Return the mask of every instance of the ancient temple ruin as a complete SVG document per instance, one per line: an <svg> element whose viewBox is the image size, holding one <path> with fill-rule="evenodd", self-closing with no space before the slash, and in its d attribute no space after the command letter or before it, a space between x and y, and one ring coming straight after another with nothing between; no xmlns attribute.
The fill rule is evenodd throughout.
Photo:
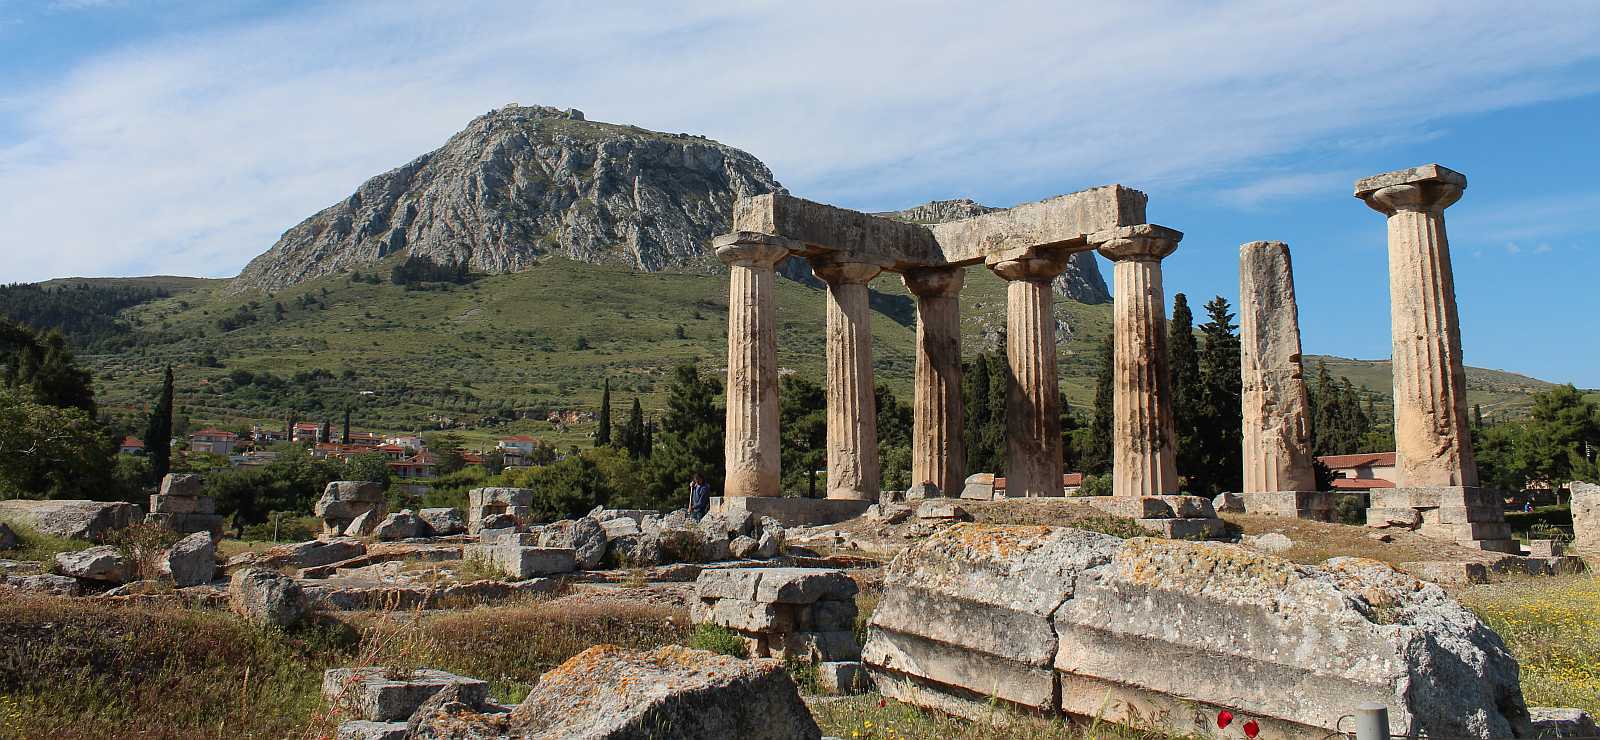
<svg viewBox="0 0 1600 740"><path fill-rule="evenodd" d="M926 226L823 205L779 193L741 199L734 207L734 231L715 240L718 255L730 268L725 489L718 507L743 509L797 523L837 520L858 514L880 497L867 282L884 271L898 272L918 304L912 478L953 496L963 488L963 459L959 298L967 266L983 265L1008 282L1007 490L1010 496L1062 496L1062 459L1053 290L1050 285L1075 253L1096 249L1116 263L1116 329L1121 347L1116 386L1115 491L1124 497L1177 493L1171 412L1164 357L1165 327L1160 261L1177 247L1180 232L1144 223L1145 194L1112 184L952 222ZM827 286L827 498L821 502L780 498L779 444L774 286L776 265L793 255L806 259Z"/></svg>

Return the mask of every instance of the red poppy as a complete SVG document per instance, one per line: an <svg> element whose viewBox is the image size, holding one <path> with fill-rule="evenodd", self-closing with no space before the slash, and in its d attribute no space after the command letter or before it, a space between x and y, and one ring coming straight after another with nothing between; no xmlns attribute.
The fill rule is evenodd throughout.
<svg viewBox="0 0 1600 740"><path fill-rule="evenodd" d="M1229 710L1221 710L1217 716L1217 724L1220 729L1225 729L1234 720L1234 716Z"/></svg>
<svg viewBox="0 0 1600 740"><path fill-rule="evenodd" d="M1243 730L1246 736L1252 740L1257 737L1260 728L1256 721L1250 720L1243 725Z"/></svg>
<svg viewBox="0 0 1600 740"><path fill-rule="evenodd" d="M885 708L886 706L886 698L880 698L878 705L880 709Z"/></svg>

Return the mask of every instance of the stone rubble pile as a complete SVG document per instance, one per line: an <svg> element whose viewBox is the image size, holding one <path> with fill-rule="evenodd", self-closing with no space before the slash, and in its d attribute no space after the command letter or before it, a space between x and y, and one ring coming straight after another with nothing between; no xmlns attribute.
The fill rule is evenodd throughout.
<svg viewBox="0 0 1600 740"><path fill-rule="evenodd" d="M1093 716L1112 722L1154 722L1174 734L1209 732L1201 723L1223 710L1258 719L1265 736L1321 736L1337 730L1338 720L1366 701L1386 705L1393 733L1476 738L1524 736L1531 730L1514 660L1498 636L1438 588L1372 561L1337 557L1319 566L1303 566L1233 545L1116 537L1066 528L989 526L962 523L904 551L887 569L885 593L872 618L863 657L880 691L889 697L974 718L989 716L993 700L1049 714Z"/></svg>
<svg viewBox="0 0 1600 740"><path fill-rule="evenodd" d="M859 693L867 683L859 646L853 632L858 610L854 599L859 587L841 570L793 568L703 570L696 582L696 598L691 607L691 621L696 624L712 624L731 630L744 638L749 657L807 661L817 668L820 688L830 693Z"/></svg>
<svg viewBox="0 0 1600 740"><path fill-rule="evenodd" d="M322 686L322 696L332 708L344 715L355 718L341 724L335 737L341 740L401 740L408 737L408 723L421 709L438 705L429 703L442 693L449 693L448 700L461 704L475 712L504 712L510 710L488 702L488 682L431 669L418 669L407 673L384 667L336 668L325 671Z"/></svg>
<svg viewBox="0 0 1600 740"><path fill-rule="evenodd" d="M192 474L169 474L161 480L159 493L151 495L149 512L144 521L184 534L208 531L215 540L222 537L223 517L215 513L215 498L203 494L203 481L200 476Z"/></svg>

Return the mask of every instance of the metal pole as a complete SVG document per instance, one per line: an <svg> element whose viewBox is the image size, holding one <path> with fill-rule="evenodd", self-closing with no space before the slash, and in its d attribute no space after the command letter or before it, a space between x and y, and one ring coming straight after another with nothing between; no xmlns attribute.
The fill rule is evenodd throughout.
<svg viewBox="0 0 1600 740"><path fill-rule="evenodd" d="M1358 707L1356 715L1356 740L1386 740L1390 737L1389 730L1388 713L1386 705L1375 703L1364 703Z"/></svg>

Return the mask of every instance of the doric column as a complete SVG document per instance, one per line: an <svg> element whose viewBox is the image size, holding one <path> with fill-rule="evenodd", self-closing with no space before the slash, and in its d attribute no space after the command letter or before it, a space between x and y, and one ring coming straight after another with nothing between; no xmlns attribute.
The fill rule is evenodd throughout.
<svg viewBox="0 0 1600 740"><path fill-rule="evenodd" d="M1309 435L1307 392L1303 375L1300 338L1292 268L1288 245L1282 242L1255 241L1240 247L1240 276L1239 315L1241 347L1243 435L1243 493L1316 492Z"/></svg>
<svg viewBox="0 0 1600 740"><path fill-rule="evenodd" d="M1061 249L992 263L990 269L1008 282L1007 329L1007 355L1009 364L1007 402L1007 463L1005 472L1007 497L1063 496L1063 464L1060 429L1056 339L1052 280L1064 270L1071 253Z"/></svg>
<svg viewBox="0 0 1600 740"><path fill-rule="evenodd" d="M880 492L881 476L877 441L875 393L872 359L868 282L882 270L880 266L868 263L819 260L813 260L813 272L828 284L826 342L827 368L827 498L834 499L877 500Z"/></svg>
<svg viewBox="0 0 1600 740"><path fill-rule="evenodd" d="M1369 177L1356 183L1355 196L1387 216L1392 334L1392 352L1398 487L1476 486L1478 482L1467 422L1466 387L1452 269L1443 216L1444 209L1458 200L1467 184L1465 176L1436 164Z"/></svg>
<svg viewBox="0 0 1600 740"><path fill-rule="evenodd" d="M1101 231L1090 237L1102 256L1114 261L1114 340L1115 346L1113 456L1113 496L1151 496L1177 493L1178 484L1174 450L1175 439L1166 348L1167 332L1160 260L1176 249L1182 233L1149 223Z"/></svg>
<svg viewBox="0 0 1600 740"><path fill-rule="evenodd" d="M916 298L918 315L914 391L914 422L911 479L912 484L931 482L946 496L958 496L963 487L965 474L964 422L961 377L959 294L964 282L965 268L913 268L902 275L903 282Z"/></svg>
<svg viewBox="0 0 1600 740"><path fill-rule="evenodd" d="M776 359L776 320L774 306L775 265L799 245L780 237L752 232L738 232L718 237L714 244L718 257L730 266L730 281L725 440L725 497L780 496L780 458L778 381Z"/></svg>

